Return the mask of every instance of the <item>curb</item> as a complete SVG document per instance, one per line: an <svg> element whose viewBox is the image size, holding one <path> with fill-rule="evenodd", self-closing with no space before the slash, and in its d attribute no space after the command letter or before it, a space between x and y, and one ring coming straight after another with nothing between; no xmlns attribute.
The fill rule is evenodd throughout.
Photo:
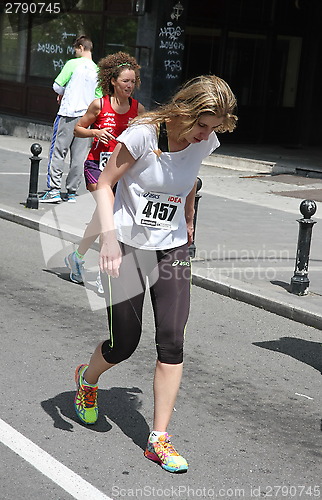
<svg viewBox="0 0 322 500"><path fill-rule="evenodd" d="M301 307L295 306L283 300L276 298L269 294L264 295L260 289L251 284L243 283L241 287L240 283L225 282L218 280L211 280L199 274L192 273L192 283L197 286L219 294L246 303L300 323L322 330L322 315L310 311L302 306Z"/></svg>
<svg viewBox="0 0 322 500"><path fill-rule="evenodd" d="M243 283L242 287L239 282L215 280L207 278L192 271L192 284L199 287L231 298L254 306L306 325L322 330L322 315L310 311L302 307L295 306L268 293L264 295L261 289L251 284ZM13 222L38 231L43 232L73 243L77 243L82 236L67 230L58 229L49 224L41 223L37 218L27 217L20 211L15 212L7 207L2 206L0 209L0 218ZM98 250L97 242L93 247Z"/></svg>
<svg viewBox="0 0 322 500"><path fill-rule="evenodd" d="M44 223L40 222L36 219L26 217L24 214L17 212L16 213L11 211L7 208L2 207L0 210L0 218L4 219L8 221L13 222L38 231L54 236L73 243L77 243L82 235L77 235L67 230L63 230Z"/></svg>
<svg viewBox="0 0 322 500"><path fill-rule="evenodd" d="M248 171L252 173L265 173L269 174L273 172L273 171L276 166L276 162L271 162L262 160L258 160L241 157L225 155L214 153L203 160L202 165L222 168L240 171Z"/></svg>

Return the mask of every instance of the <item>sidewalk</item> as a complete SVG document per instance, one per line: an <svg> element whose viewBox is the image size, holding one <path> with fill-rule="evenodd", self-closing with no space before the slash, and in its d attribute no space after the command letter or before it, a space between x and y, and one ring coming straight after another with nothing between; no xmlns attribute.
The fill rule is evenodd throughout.
<svg viewBox="0 0 322 500"><path fill-rule="evenodd" d="M199 205L196 238L197 253L192 266L194 284L251 304L322 330L322 178L309 178L292 175L297 165L304 164L318 166L318 151L302 152L302 159L294 154L277 159L278 151L248 146L245 158L250 155L249 170L247 161L240 162L239 166L226 164L226 168L212 166L218 161L212 156L202 167L200 173L203 183ZM45 190L47 158L49 143L0 135L0 217L40 231L44 235L58 236L61 241L77 243L90 219L94 206L94 200L82 184L76 204L61 203L57 205L39 204L39 210L26 209L24 206L28 196L30 165L30 147L34 141L42 145L38 191ZM317 211L313 218L318 222L314 225L310 256L309 271L310 286L308 295L299 297L289 293L289 284L294 272L298 233L299 205L303 199L314 199L317 203ZM262 172L264 162L284 165L284 175L271 175L268 170ZM225 145L221 154L236 157L236 148ZM254 160L259 160L258 165L254 167Z"/></svg>

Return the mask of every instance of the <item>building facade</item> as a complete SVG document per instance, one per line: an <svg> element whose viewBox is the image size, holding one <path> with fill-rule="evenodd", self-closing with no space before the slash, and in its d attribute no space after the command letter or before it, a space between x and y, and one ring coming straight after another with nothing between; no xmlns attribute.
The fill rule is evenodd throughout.
<svg viewBox="0 0 322 500"><path fill-rule="evenodd" d="M136 96L149 109L167 100L183 81L199 74L217 74L229 83L237 97L239 122L237 130L228 140L236 142L282 144L291 146L306 145L320 145L320 104L319 100L321 43L320 21L322 12L322 0L197 0L67 0L53 3L46 0L44 9L40 13L40 3L19 4L28 7L14 11L14 4L4 3L0 15L0 112L2 116L14 116L36 121L51 123L57 111L57 105L52 88L52 82L66 60L73 56L72 41L80 34L87 34L92 38L94 45L93 57L96 62L107 54L120 50L126 51L135 56L141 66L142 85Z"/></svg>

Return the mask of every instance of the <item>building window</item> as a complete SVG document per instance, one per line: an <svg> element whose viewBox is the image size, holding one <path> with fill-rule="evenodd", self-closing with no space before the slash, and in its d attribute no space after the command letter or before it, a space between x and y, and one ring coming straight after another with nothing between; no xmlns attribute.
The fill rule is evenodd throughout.
<svg viewBox="0 0 322 500"><path fill-rule="evenodd" d="M98 37L100 32L97 28L100 26L101 16L93 14L84 14L68 13L49 22L39 25L32 26L31 35L30 66L29 71L29 81L40 83L44 83L48 80L51 82L60 71L68 59L75 57L73 43L76 37L84 33L92 39L94 46L94 55L100 43Z"/></svg>
<svg viewBox="0 0 322 500"><path fill-rule="evenodd" d="M281 83L274 89L276 92L276 105L285 108L294 108L296 104L297 91L302 47L302 37L286 36L279 35L277 38L276 47L276 62L275 67L278 67L278 73L275 80Z"/></svg>
<svg viewBox="0 0 322 500"><path fill-rule="evenodd" d="M233 88L238 98L238 102L239 106L260 106L263 101L263 93L266 62L265 56L267 48L267 37L263 35L247 33L229 32L227 43L227 49L225 57L223 74L225 78Z"/></svg>
<svg viewBox="0 0 322 500"><path fill-rule="evenodd" d="M203 28L188 26L185 31L185 41L184 64L183 62L184 69L183 74L185 80L201 74L210 73L217 73L219 63L221 30L217 29Z"/></svg>
<svg viewBox="0 0 322 500"><path fill-rule="evenodd" d="M105 29L104 30L105 34L104 49L103 51L105 55L120 51L126 52L135 57L135 51L137 34L138 22L137 17L132 17L108 16L106 19Z"/></svg>
<svg viewBox="0 0 322 500"><path fill-rule="evenodd" d="M9 15L3 14L0 18L1 47L0 54L0 79L18 82L23 82L25 73L26 65L27 43L27 16L23 14L15 14L11 16L9 21Z"/></svg>
<svg viewBox="0 0 322 500"><path fill-rule="evenodd" d="M67 60L74 56L73 42L78 35L85 34L91 38L94 46L93 53L93 58L95 62L106 55L119 50L125 51L135 55L135 51L138 19L131 15L131 0L90 0L68 1L59 3L65 8L58 14L48 12L40 14L33 14L22 12L8 14L4 12L0 14L0 80L11 81L47 86L59 72Z"/></svg>

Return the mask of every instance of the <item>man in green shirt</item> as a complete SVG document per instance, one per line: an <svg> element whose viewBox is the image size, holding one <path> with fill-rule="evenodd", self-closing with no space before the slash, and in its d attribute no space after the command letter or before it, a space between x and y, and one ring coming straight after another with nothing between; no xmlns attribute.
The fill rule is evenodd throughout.
<svg viewBox="0 0 322 500"><path fill-rule="evenodd" d="M53 134L49 154L47 181L48 191L38 200L43 203L57 203L63 201L60 194L65 157L70 150L70 158L69 172L66 179L66 188L68 195L68 202L76 202L76 193L82 178L84 161L88 150L88 139L74 137L74 128L80 117L84 115L90 103L97 97L101 97L101 93L97 86L97 66L92 59L92 41L86 36L79 36L74 43L75 58L68 60L55 80L52 88L57 94L57 99L60 105L53 127Z"/></svg>

